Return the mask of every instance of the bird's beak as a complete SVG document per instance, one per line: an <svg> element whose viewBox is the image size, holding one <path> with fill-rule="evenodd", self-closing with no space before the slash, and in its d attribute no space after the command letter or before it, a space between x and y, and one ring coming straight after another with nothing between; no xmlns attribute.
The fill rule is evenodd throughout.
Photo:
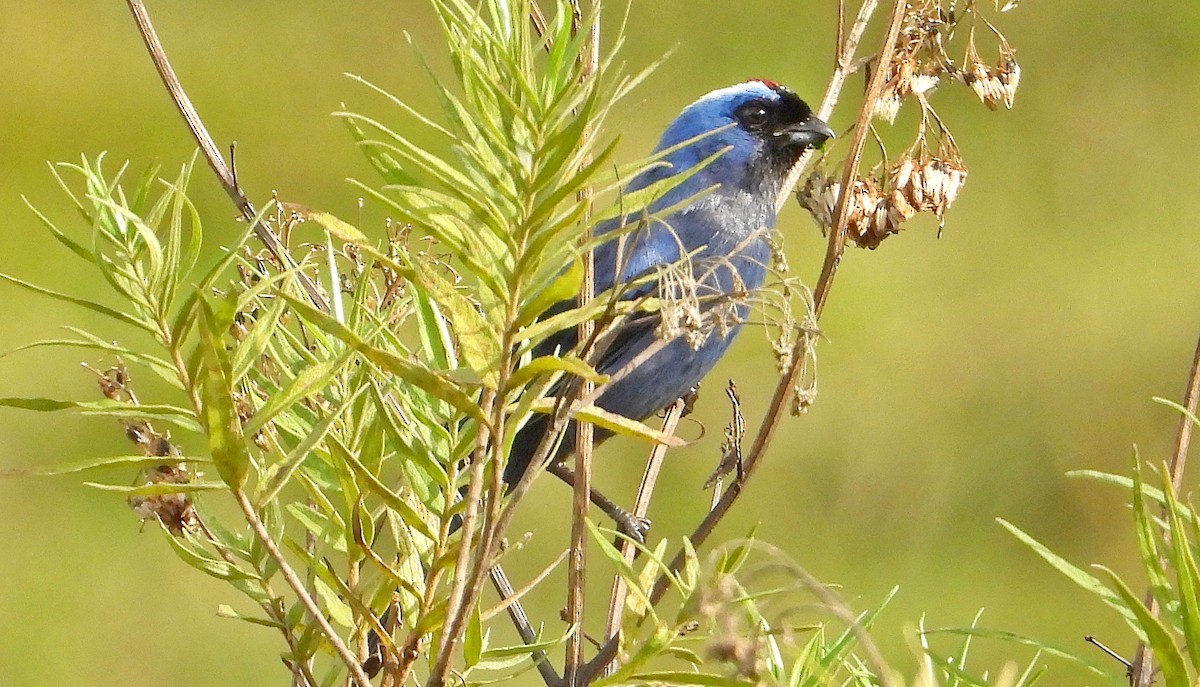
<svg viewBox="0 0 1200 687"><path fill-rule="evenodd" d="M780 131L779 135L786 136L789 143L796 146L811 147L819 147L827 140L835 138L835 132L828 124L814 115L810 115L793 127Z"/></svg>

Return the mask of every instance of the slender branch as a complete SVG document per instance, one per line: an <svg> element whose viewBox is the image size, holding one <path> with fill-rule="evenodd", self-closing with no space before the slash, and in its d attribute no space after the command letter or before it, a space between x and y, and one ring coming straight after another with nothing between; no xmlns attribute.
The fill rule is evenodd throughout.
<svg viewBox="0 0 1200 687"><path fill-rule="evenodd" d="M234 488L233 494L247 521L269 554L279 567L280 572L318 626L321 632L347 667L357 687L370 687L370 681L360 665L357 657L348 647L333 627L329 623L299 577L273 540L244 491Z"/></svg>
<svg viewBox="0 0 1200 687"><path fill-rule="evenodd" d="M1181 415L1177 429L1175 448L1168 468L1172 487L1177 493L1181 488L1194 424L1192 419L1196 414L1200 399L1200 338L1198 338L1190 372L1184 395L1184 406L1188 412ZM1139 643L1133 663L1129 670L1130 684L1136 687L1149 687L1153 679L1153 651L1144 643ZM1145 604L1151 616L1157 617L1161 610L1158 600L1151 591L1146 591Z"/></svg>
<svg viewBox="0 0 1200 687"><path fill-rule="evenodd" d="M489 553L485 531L480 533L476 542L476 521L479 516L489 443L497 446L499 441L492 441L490 428L480 425L472 455L465 512L463 516L460 541L451 591L447 601L446 619L441 628L438 653L426 684L430 687L439 687L444 684L450 665L450 659L461 637L474 595L474 587L471 583ZM491 415L497 405L496 392L490 389L484 392L481 405L485 415ZM508 376L502 373L500 388ZM511 350L510 345L500 350ZM503 343L509 343L506 336Z"/></svg>
<svg viewBox="0 0 1200 687"><path fill-rule="evenodd" d="M519 600L522 595L542 581L565 556L565 552L556 561L519 592L514 590L502 568L498 564L493 566L489 572L494 587L502 600L501 606L507 611L524 644L529 645L534 644L538 638ZM563 682L551 664L544 650L537 649L530 655L537 669L547 687L559 687Z"/></svg>
<svg viewBox="0 0 1200 687"><path fill-rule="evenodd" d="M823 120L828 121L839 99L846 80L857 68L854 58L867 25L878 5L878 0L864 0L853 25L845 36L843 26L844 2L839 3L838 24L837 55L835 59L834 71L816 115ZM812 149L803 154L789 172L777 198L776 207L777 212L782 209L814 154Z"/></svg>
<svg viewBox="0 0 1200 687"><path fill-rule="evenodd" d="M590 422L580 421L576 424L575 478L573 500L570 551L568 562L568 591L566 611L566 620L574 629L567 638L564 669L564 686L573 687L580 685L578 669L583 662L584 636L583 628L586 585L586 554L588 538L587 517L590 504L592 455L594 446L594 428ZM600 20L593 3L588 40L580 75L582 82L594 78L599 68ZM595 291L595 263L593 251L587 250L584 255L584 277L578 301L580 309L588 307L593 299ZM583 28L583 14L579 0L571 0L573 35ZM578 341L590 341L595 333L595 321L586 319L578 325ZM585 218L591 214L592 188L586 187L579 191L579 200L585 204ZM585 396L594 392L596 383L586 378L582 383L580 393ZM590 124L584 134L582 145L586 148L594 133ZM592 233L590 228L584 231L582 240L586 246L591 243ZM591 163L590 154L580 162L581 169Z"/></svg>
<svg viewBox="0 0 1200 687"><path fill-rule="evenodd" d="M126 0L155 68L206 159L222 186L246 221L252 223L254 233L285 270L293 270L297 265L287 248L268 226L257 219L257 212L240 187L233 169L228 165L183 88L167 57L165 50L150 20L149 15L142 0ZM314 304L322 310L328 312L329 304L327 299L308 275L297 270L296 276Z"/></svg>
<svg viewBox="0 0 1200 687"><path fill-rule="evenodd" d="M646 465L632 513L633 518L646 518L654 490L668 447L664 444L657 444L653 448ZM616 575L610 597L605 636L606 641L614 639L619 633L622 614L628 592L627 580ZM678 398L670 407L662 424L663 433L673 435L684 410L685 402ZM620 552L626 563L631 564L637 551L630 541L623 539L620 548ZM615 665L609 664L608 669L609 674L615 669Z"/></svg>
<svg viewBox="0 0 1200 687"><path fill-rule="evenodd" d="M505 575L504 577L506 591L501 593L501 601L494 606L480 613L481 620L486 621L514 605L519 606L521 599L540 584L568 557L569 549L564 549L555 560L548 565L521 588L513 590ZM497 591L500 591L498 584L494 578L492 583L498 586Z"/></svg>
<svg viewBox="0 0 1200 687"><path fill-rule="evenodd" d="M884 79L898 39L907 3L903 0L895 1L880 56L879 68L875 70L860 110L842 185L842 190L823 266L814 291L813 318L819 318L833 281L844 247L850 183L857 170L866 141L873 109L884 84ZM695 549L700 547L739 497L746 483L756 470L781 421L795 382L807 357L810 337L800 336L793 347L791 362L777 385L766 415L759 427L754 443L744 459L742 477L732 482L729 488L691 535L690 541ZM875 5L874 0L866 0L843 48L855 47ZM827 103L836 102L834 92L841 89L845 78L840 69L852 62L853 54L843 51L825 99ZM670 582L665 575L660 575L651 594L651 603L658 603L668 590ZM677 571L685 562L685 554L681 550L672 561L671 568Z"/></svg>
<svg viewBox="0 0 1200 687"><path fill-rule="evenodd" d="M266 615L277 623L294 658L299 655L297 643L286 620L286 614L281 611L276 602L278 598L266 579L260 576L259 586L269 600L260 602L260 606ZM201 517L196 516L200 531L225 562L236 568L241 565L231 552L219 543L212 531ZM293 674L293 686L298 687L314 687L318 684L311 671L311 666L302 661L294 661L291 667Z"/></svg>
<svg viewBox="0 0 1200 687"><path fill-rule="evenodd" d="M539 37L545 38L548 28L548 23L544 13L536 0L530 0L530 9L529 13L530 19L535 31ZM547 40L546 49L549 51L552 47Z"/></svg>

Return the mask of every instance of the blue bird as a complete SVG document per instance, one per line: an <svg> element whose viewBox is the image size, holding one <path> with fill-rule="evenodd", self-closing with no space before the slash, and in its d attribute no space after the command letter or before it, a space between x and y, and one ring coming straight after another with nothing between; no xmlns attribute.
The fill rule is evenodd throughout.
<svg viewBox="0 0 1200 687"><path fill-rule="evenodd" d="M819 146L835 134L794 92L772 81L756 80L713 91L687 107L666 129L655 152L676 148L664 156L665 165L652 168L630 181L627 192L693 169L716 154L723 153L648 207L650 216L676 206L673 212L600 246L595 252L596 292L603 293L690 257L690 273L684 281L695 285L696 308L711 321L721 304L714 297L749 292L763 285L770 251L767 232L776 226L776 200L788 170L806 149ZM709 322L705 332L691 329L669 336L659 350L604 387L596 402L602 409L642 421L692 390L727 351L748 311L744 302L733 302L733 321L724 327ZM645 314L628 320L603 350L597 369L612 376L661 341L659 315ZM503 476L510 487L522 478L547 430L548 415L537 415L516 433ZM568 329L548 338L534 352L537 356L570 351L577 345L576 330ZM641 525L610 503L609 513L629 536L641 536ZM382 666L377 634L368 634L371 657L363 665L372 676ZM574 450L576 433L571 425L553 456L556 462ZM598 228L599 236L638 222L640 217L626 217ZM621 298L632 299L660 289L653 283L623 290ZM575 307L572 300L552 306L548 315ZM595 441L607 439L612 433L596 427ZM455 516L452 532L462 525ZM566 479L570 473L555 472Z"/></svg>
<svg viewBox="0 0 1200 687"><path fill-rule="evenodd" d="M697 385L728 350L749 310L743 299L722 310L720 296L742 294L762 286L770 256L769 232L776 224L776 201L787 173L805 150L821 145L835 134L794 92L772 81L754 80L710 92L684 109L663 133L655 152L672 149L661 164L634 178L626 189L632 192L674 175L688 172L715 155L719 156L649 206L650 215L675 207L671 213L601 245L595 252L596 293L601 293L672 265L689 255L690 273L681 281L694 287L693 325L703 318L701 326L675 328L661 345L664 316L645 314L626 323L602 352L597 368L603 374L614 375L656 344L662 347L607 385L595 402L602 409L640 421L670 405ZM539 414L515 435L503 478L511 486L521 479L546 431L549 417ZM577 343L575 330L564 330L538 346L535 356L570 351ZM554 455L558 461L574 450L575 432L569 428ZM626 289L621 298L633 299L662 288L661 282ZM638 222L640 217L628 217L597 228L598 236ZM573 302L562 302L550 310L553 314L575 306ZM596 427L596 442L608 438L612 433Z"/></svg>

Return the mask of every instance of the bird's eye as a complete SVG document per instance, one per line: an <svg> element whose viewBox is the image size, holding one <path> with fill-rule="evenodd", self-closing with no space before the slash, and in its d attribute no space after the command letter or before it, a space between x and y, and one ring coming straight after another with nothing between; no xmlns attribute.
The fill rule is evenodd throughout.
<svg viewBox="0 0 1200 687"><path fill-rule="evenodd" d="M767 123L769 116L767 111L764 107L756 105L751 105L743 109L740 119L747 127L757 128L761 127Z"/></svg>

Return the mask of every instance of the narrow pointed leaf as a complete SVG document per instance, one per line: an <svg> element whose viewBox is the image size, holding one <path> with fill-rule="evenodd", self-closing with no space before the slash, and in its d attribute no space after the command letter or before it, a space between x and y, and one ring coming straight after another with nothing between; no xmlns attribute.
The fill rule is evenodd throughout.
<svg viewBox="0 0 1200 687"><path fill-rule="evenodd" d="M150 325L133 316L95 302L61 293L39 286L4 273L0 273L0 279L34 292L60 301L73 304L82 307L91 311L147 331L151 330Z"/></svg>
<svg viewBox="0 0 1200 687"><path fill-rule="evenodd" d="M351 330L328 315L289 295L284 294L298 314L311 324L339 339L376 365L399 378L448 403L462 412L486 424L487 419L478 405L449 379L390 352L371 346Z"/></svg>
<svg viewBox="0 0 1200 687"><path fill-rule="evenodd" d="M166 464L185 462L208 462L207 458L167 456L124 455L126 456L106 456L67 462L46 466L0 471L0 476L5 477L30 475L31 476L54 476L107 468L150 467Z"/></svg>
<svg viewBox="0 0 1200 687"><path fill-rule="evenodd" d="M240 490L245 484L250 461L240 421L233 404L231 381L232 373L227 351L218 337L225 327L218 325L217 318L210 303L204 299L200 303L201 312L200 345L201 359L200 379L203 408L202 422L209 439L210 453L220 476L233 490Z"/></svg>

